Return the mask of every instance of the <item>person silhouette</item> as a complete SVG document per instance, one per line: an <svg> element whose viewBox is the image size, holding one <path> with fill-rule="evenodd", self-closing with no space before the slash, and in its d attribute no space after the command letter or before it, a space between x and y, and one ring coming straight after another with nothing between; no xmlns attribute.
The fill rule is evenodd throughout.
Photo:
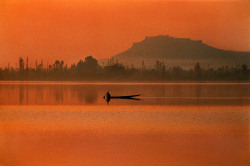
<svg viewBox="0 0 250 166"><path fill-rule="evenodd" d="M109 92L109 90L103 98L107 101L107 104L110 100L110 96L111 96Z"/></svg>

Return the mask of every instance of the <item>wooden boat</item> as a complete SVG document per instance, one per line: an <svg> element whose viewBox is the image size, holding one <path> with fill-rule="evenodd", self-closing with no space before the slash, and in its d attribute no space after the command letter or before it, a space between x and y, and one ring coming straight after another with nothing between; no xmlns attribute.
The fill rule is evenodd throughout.
<svg viewBox="0 0 250 166"><path fill-rule="evenodd" d="M139 100L141 99L133 98L141 95L139 94L135 95L123 96L111 96L109 93L108 91L105 95L105 96L102 97L108 102L111 100L109 99L130 99L135 100Z"/></svg>

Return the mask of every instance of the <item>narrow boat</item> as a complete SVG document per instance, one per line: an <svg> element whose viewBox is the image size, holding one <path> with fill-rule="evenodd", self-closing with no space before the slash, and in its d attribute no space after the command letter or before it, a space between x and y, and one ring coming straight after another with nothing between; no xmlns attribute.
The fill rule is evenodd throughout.
<svg viewBox="0 0 250 166"><path fill-rule="evenodd" d="M130 99L135 100L139 100L141 99L133 98L141 95L139 94L135 95L123 96L111 96L109 92L109 91L105 94L106 95L102 97L108 102L111 100L109 99Z"/></svg>

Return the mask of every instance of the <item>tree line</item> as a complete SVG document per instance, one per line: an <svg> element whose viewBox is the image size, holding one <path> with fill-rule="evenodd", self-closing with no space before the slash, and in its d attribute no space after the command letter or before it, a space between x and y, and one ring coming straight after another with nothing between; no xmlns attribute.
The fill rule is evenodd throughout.
<svg viewBox="0 0 250 166"><path fill-rule="evenodd" d="M142 67L138 68L125 66L117 61L115 62L112 58L107 65L100 66L97 60L91 56L87 56L84 60L80 60L77 64L73 64L69 67L62 61L56 60L53 64L47 65L46 69L43 65L43 61L39 64L36 63L36 67L31 69L28 65L28 57L25 66L23 58L19 58L19 68L14 69L9 67L3 68L5 69L0 68L0 80L51 80L74 81L249 81L250 75L250 71L247 65L245 64L234 66L223 66L215 69L210 67L205 69L201 66L199 62L195 63L193 68L189 69L184 69L179 66L167 68L164 63L160 61L156 61L155 66L150 68L146 67L142 61Z"/></svg>

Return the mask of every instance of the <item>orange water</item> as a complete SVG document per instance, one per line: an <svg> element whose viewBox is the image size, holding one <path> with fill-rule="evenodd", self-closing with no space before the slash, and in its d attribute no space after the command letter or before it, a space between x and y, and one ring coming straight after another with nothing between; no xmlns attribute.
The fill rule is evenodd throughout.
<svg viewBox="0 0 250 166"><path fill-rule="evenodd" d="M0 105L0 165L7 166L33 166L52 165L73 166L77 165L96 166L122 165L126 166L143 165L147 166L182 165L208 166L213 165L243 165L249 165L249 85L199 85L171 85L167 84L159 85L130 85L124 84L112 85L108 84L104 85L53 85L1 84L0 89L1 100ZM112 87L111 94L135 94L142 93L141 100L137 101L131 100L113 100L108 104L101 98L107 89Z"/></svg>

